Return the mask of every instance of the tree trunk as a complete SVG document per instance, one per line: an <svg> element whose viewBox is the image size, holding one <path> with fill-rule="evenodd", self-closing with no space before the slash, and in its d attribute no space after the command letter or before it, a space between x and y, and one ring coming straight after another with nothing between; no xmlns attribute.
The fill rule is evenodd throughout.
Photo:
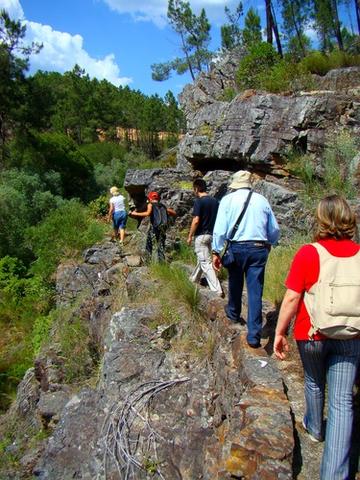
<svg viewBox="0 0 360 480"><path fill-rule="evenodd" d="M358 28L358 33L360 36L360 0L354 0L355 6L356 15Z"/></svg>
<svg viewBox="0 0 360 480"><path fill-rule="evenodd" d="M271 4L271 0L265 0L266 10L266 24L267 38L267 42L271 44L273 43L273 28L272 23Z"/></svg>
<svg viewBox="0 0 360 480"><path fill-rule="evenodd" d="M182 32L180 33L183 47L183 51L184 51L189 69L191 76L193 81L195 81L195 76L193 71L191 62L186 48L184 36Z"/></svg>
<svg viewBox="0 0 360 480"><path fill-rule="evenodd" d="M338 13L337 2L337 0L331 0L331 4L333 12L333 17L334 31L337 41L340 50L344 50L340 24Z"/></svg>
<svg viewBox="0 0 360 480"><path fill-rule="evenodd" d="M283 57L282 49L279 32L278 30L277 23L274 10L273 9L272 5L271 0L270 0L271 14L271 21L275 37L277 46L278 54L279 52L280 57Z"/></svg>
<svg viewBox="0 0 360 480"><path fill-rule="evenodd" d="M296 17L295 15L293 1L290 1L291 13L293 21L294 26L298 40L303 56L305 57L306 53L305 48L303 42L301 31L297 23Z"/></svg>

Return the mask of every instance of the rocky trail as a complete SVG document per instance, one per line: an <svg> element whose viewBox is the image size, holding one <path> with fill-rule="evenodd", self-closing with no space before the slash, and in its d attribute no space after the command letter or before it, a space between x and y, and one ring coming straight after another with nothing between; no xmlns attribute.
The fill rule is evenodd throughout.
<svg viewBox="0 0 360 480"><path fill-rule="evenodd" d="M284 479L318 479L322 445L312 443L300 424L304 408L302 371L294 344L288 361L279 362L272 358L272 336L276 315L273 306L264 301L264 323L262 348L255 350L246 345L246 326L230 323L224 315L224 300L215 297L207 288L199 287L201 320L196 330L201 346L207 345L207 355L199 357L179 348L179 340L186 339L190 321L185 310L182 317L173 322L165 321L163 306L155 300L162 286L151 278L148 267L142 264L138 251L128 246L120 250L116 244L107 242L84 251L84 262L59 268L57 280L58 306L68 304L83 294L81 309L86 312L92 337L103 343L103 355L96 384L77 388L64 383L60 352L56 352L56 345L41 354L20 385L17 400L8 415L22 419L23 424L47 429L49 436L37 445L22 452L19 469L0 478L66 480L72 478L108 480L162 478L167 480ZM124 298L119 300L119 280L123 287ZM13 452L21 448L14 441ZM244 295L244 317L246 313L246 295Z"/></svg>

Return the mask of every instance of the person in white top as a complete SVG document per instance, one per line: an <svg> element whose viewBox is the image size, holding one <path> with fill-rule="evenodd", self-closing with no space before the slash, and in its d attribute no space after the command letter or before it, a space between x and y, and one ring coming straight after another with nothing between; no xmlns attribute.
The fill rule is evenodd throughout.
<svg viewBox="0 0 360 480"><path fill-rule="evenodd" d="M119 190L116 186L110 187L110 193L112 196L109 201L108 222L112 219L114 231L112 239L120 238L120 242L123 242L125 235L125 230L127 219L127 213L125 207L125 200L124 196L120 194Z"/></svg>

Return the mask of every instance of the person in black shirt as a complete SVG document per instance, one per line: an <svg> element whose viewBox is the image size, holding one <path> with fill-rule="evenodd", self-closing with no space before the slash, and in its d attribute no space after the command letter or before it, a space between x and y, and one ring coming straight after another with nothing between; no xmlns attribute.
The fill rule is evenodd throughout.
<svg viewBox="0 0 360 480"><path fill-rule="evenodd" d="M191 281L196 282L200 281L201 275L204 274L211 291L216 292L219 296L223 296L223 291L212 264L211 247L213 230L216 218L219 202L214 198L208 195L206 191L206 182L202 179L195 179L193 183L193 187L196 198L193 209L193 217L187 241L190 246L194 237L194 247L197 258L197 264L191 277Z"/></svg>

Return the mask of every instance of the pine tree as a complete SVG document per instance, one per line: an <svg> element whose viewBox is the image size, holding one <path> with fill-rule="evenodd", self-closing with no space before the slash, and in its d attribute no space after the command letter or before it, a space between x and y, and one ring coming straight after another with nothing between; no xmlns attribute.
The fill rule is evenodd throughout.
<svg viewBox="0 0 360 480"><path fill-rule="evenodd" d="M180 36L181 44L181 49L184 56L171 61L152 65L152 79L160 81L165 80L169 78L172 70L175 70L179 75L189 71L193 81L197 73L201 72L208 67L211 57L208 47L210 40L210 24L207 18L205 10L203 8L198 16L194 14L190 6L189 2L181 0L169 0L167 15L170 24L175 32Z"/></svg>
<svg viewBox="0 0 360 480"><path fill-rule="evenodd" d="M39 52L42 46L34 42L29 45L24 45L23 40L26 33L26 26L19 21L13 21L5 10L1 10L0 13L0 160L3 160L5 144L11 130L17 122L21 120L22 106L26 97L25 88L25 72L28 67L29 58L30 54Z"/></svg>
<svg viewBox="0 0 360 480"><path fill-rule="evenodd" d="M221 40L222 48L226 50L230 50L234 48L242 43L242 37L241 30L239 25L239 21L243 13L243 5L240 1L234 13L231 13L230 9L226 5L225 9L225 13L228 19L228 23L221 26Z"/></svg>
<svg viewBox="0 0 360 480"><path fill-rule="evenodd" d="M281 0L283 23L283 28L288 40L288 44L289 50L296 54L300 52L302 57L306 55L309 42L307 38L305 37L304 32L309 15L309 1L305 0Z"/></svg>
<svg viewBox="0 0 360 480"><path fill-rule="evenodd" d="M256 10L251 7L248 11L245 17L244 23L245 25L242 33L243 37L243 42L246 47L249 47L254 44L262 41L261 26L260 16L258 14Z"/></svg>

